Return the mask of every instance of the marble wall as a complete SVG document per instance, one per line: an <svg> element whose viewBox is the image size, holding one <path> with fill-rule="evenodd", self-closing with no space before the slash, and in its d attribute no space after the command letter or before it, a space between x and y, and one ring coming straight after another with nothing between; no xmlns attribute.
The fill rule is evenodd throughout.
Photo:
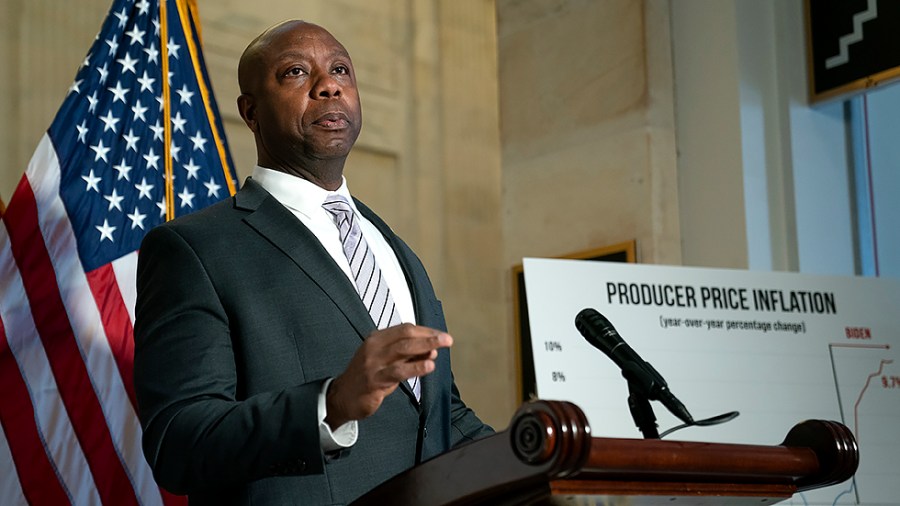
<svg viewBox="0 0 900 506"><path fill-rule="evenodd" d="M640 260L653 263L679 264L680 256L668 3L663 1L608 0L601 2L589 1L498 0L501 129L504 178L504 225L507 263L519 261L522 256L554 256L637 238Z"/></svg>

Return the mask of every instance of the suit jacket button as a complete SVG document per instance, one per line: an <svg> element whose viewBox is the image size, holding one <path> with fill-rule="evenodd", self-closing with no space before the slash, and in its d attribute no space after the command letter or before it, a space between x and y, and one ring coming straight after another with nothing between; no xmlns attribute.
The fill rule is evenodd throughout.
<svg viewBox="0 0 900 506"><path fill-rule="evenodd" d="M423 430L423 439L428 437L427 428L428 427L424 427Z"/></svg>
<svg viewBox="0 0 900 506"><path fill-rule="evenodd" d="M301 472L306 470L307 465L305 461L299 461L298 464L299 471Z"/></svg>

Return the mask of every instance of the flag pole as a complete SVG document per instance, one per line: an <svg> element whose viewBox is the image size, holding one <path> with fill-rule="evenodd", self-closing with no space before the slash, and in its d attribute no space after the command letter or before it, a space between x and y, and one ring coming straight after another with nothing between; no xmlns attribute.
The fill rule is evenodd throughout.
<svg viewBox="0 0 900 506"><path fill-rule="evenodd" d="M168 41L167 10L166 5L168 0L160 0L160 33L162 81L162 90L164 133L164 159L165 175L164 179L166 208L166 221L171 221L175 217L174 194L174 184L172 171L171 146L172 128L169 80Z"/></svg>
<svg viewBox="0 0 900 506"><path fill-rule="evenodd" d="M217 124L210 100L210 94L201 69L198 54L198 49L194 40L191 19L187 16L196 19L197 15L197 7L194 0L187 0L189 4L185 4L185 0L176 0L179 16L197 79L200 92L224 174L224 178L230 195L234 195L236 191L235 183L231 175L231 170L222 137ZM199 23L197 29L199 38Z"/></svg>

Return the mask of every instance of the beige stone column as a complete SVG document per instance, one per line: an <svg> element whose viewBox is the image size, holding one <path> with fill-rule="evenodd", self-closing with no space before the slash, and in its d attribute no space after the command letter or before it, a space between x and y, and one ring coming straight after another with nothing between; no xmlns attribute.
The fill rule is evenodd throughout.
<svg viewBox="0 0 900 506"><path fill-rule="evenodd" d="M19 57L18 59L20 16L21 10L20 6L21 0L5 0L0 5L0 68L4 68L4 78L0 80L0 118L4 119L0 124L0 153L3 153L3 163L0 167L0 199L7 203L11 197L20 173L25 169L15 170L22 165L19 149L21 142L16 121L19 117Z"/></svg>
<svg viewBox="0 0 900 506"><path fill-rule="evenodd" d="M3 120L0 130L3 164L0 168L0 196L7 202L25 170L35 148L60 107L81 63L89 49L111 4L108 0L80 0L76 2L61 2L54 0L4 0L0 5L0 62L4 71L0 86L0 113Z"/></svg>
<svg viewBox="0 0 900 506"><path fill-rule="evenodd" d="M551 2L539 0L498 0L499 105L502 130L504 265L507 269L522 262L523 257L555 257L636 239L639 262L680 264L681 256L669 14L669 2L662 0L574 0ZM511 314L511 292L509 288L507 314Z"/></svg>
<svg viewBox="0 0 900 506"><path fill-rule="evenodd" d="M443 185L445 240L443 254L443 296L451 330L457 341L453 351L457 381L467 402L484 418L500 428L505 427L516 405L515 361L510 323L511 305L505 296L509 278L503 262L504 243L503 182L500 154L499 114L497 107L497 48L493 1L440 2L441 58L440 71L444 120L442 124Z"/></svg>

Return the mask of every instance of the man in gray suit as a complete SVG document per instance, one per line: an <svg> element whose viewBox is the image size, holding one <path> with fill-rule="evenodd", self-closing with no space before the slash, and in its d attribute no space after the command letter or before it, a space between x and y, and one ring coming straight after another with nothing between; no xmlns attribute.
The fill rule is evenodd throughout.
<svg viewBox="0 0 900 506"><path fill-rule="evenodd" d="M240 59L238 108L256 140L259 165L235 197L149 231L140 250L135 335L135 384L147 458L160 485L199 504L342 504L353 500L382 481L448 449L491 432L461 400L450 369L449 348L453 340L447 333L441 307L419 258L372 211L351 197L343 173L344 163L361 129L361 111L352 61L343 46L321 27L291 20L267 30L250 44ZM346 248L361 233L364 240L352 246L376 263L363 268ZM364 289L378 285L378 294L373 301ZM347 219L335 219L334 205L340 206Z"/></svg>

